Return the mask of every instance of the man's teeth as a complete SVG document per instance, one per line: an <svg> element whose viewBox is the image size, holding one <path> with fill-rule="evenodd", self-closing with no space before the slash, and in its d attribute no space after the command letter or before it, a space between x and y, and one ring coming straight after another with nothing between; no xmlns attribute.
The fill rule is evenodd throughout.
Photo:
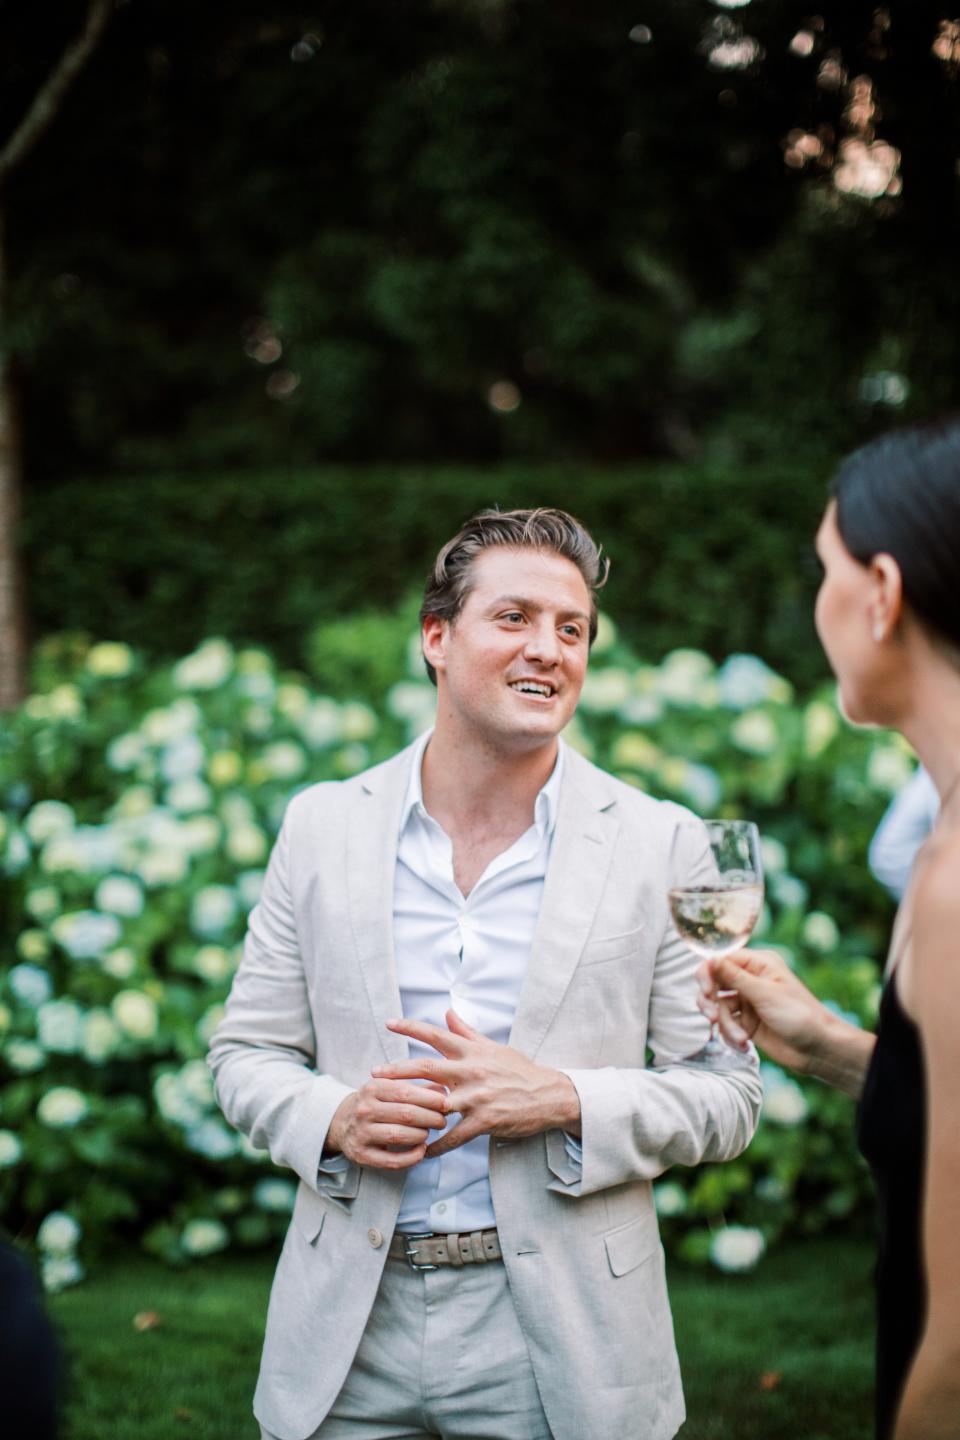
<svg viewBox="0 0 960 1440"><path fill-rule="evenodd" d="M531 693L549 697L552 693L551 687L530 682L514 683L511 687L521 692Z"/></svg>

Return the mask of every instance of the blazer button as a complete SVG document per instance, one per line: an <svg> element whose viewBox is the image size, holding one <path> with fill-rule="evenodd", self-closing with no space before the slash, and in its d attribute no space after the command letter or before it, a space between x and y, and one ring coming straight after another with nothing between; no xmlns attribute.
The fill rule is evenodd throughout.
<svg viewBox="0 0 960 1440"><path fill-rule="evenodd" d="M382 1233L379 1229L371 1227L367 1232L367 1239L371 1246L376 1249L380 1248L384 1242L384 1238Z"/></svg>

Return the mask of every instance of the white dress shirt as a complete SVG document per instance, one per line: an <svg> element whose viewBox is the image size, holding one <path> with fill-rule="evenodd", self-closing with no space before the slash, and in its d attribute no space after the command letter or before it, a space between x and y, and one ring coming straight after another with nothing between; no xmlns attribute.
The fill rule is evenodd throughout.
<svg viewBox="0 0 960 1440"><path fill-rule="evenodd" d="M467 1024L498 1043L507 1044L532 948L554 829L563 760L562 744L552 774L536 799L533 825L506 850L494 858L465 898L454 881L452 842L423 806L421 778L422 758L430 737L427 733L414 752L409 785L401 818L394 891L394 945L403 1016L445 1027L445 1012L452 1007ZM489 1136L483 1135L440 1157L422 1161L408 1172L397 1228L406 1231L455 1232L494 1227L495 1223L488 1176ZM410 1056L436 1056L436 1051L411 1039ZM451 1115L447 1126L455 1124L460 1116Z"/></svg>

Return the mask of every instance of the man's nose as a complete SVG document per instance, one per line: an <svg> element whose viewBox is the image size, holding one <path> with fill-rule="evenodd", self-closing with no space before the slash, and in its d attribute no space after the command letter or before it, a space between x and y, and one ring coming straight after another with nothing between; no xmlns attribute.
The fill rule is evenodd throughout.
<svg viewBox="0 0 960 1440"><path fill-rule="evenodd" d="M545 665L552 665L558 662L560 651L560 643L553 624L549 622L541 622L529 628L524 649L525 657Z"/></svg>

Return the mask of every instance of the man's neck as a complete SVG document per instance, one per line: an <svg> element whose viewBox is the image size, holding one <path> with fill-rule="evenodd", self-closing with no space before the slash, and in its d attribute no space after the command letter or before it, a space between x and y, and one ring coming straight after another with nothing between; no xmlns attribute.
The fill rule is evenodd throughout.
<svg viewBox="0 0 960 1440"><path fill-rule="evenodd" d="M517 829L518 834L532 824L537 796L551 775L557 760L558 743L555 737L532 749L515 751L480 745L464 746L452 742L439 728L431 737L423 757L421 777L424 806L450 836L478 829Z"/></svg>

